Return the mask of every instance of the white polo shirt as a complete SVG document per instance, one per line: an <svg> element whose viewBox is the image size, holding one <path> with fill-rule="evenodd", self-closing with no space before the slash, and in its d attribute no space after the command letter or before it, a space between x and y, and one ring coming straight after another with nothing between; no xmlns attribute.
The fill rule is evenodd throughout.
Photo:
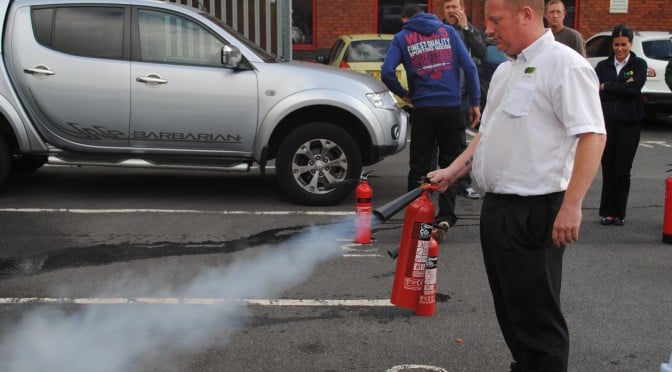
<svg viewBox="0 0 672 372"><path fill-rule="evenodd" d="M473 175L478 184L487 192L525 196L546 194L566 190L571 176L578 135L582 133L606 133L599 95L599 82L595 72L587 60L567 46L555 41L552 33L549 29L545 34L520 53L515 60L510 60L500 65L493 76L481 122L480 131L482 136L474 154Z"/></svg>

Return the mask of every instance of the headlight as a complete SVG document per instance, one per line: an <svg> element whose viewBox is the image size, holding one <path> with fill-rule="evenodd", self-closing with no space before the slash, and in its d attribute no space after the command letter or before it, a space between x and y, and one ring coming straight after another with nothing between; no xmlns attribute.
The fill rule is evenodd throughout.
<svg viewBox="0 0 672 372"><path fill-rule="evenodd" d="M377 108L388 109L395 109L397 106L396 101L391 91L383 91L385 92L369 93L366 95L368 100Z"/></svg>

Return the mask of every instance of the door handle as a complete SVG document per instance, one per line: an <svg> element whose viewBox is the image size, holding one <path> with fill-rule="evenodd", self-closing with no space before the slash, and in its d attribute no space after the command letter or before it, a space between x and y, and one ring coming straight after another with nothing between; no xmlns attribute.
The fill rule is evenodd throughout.
<svg viewBox="0 0 672 372"><path fill-rule="evenodd" d="M168 82L167 80L163 79L160 75L155 73L152 73L145 76L141 76L136 78L136 82L144 83L150 86L157 86L163 84L167 84Z"/></svg>
<svg viewBox="0 0 672 372"><path fill-rule="evenodd" d="M24 73L30 74L34 76L37 75L44 75L39 77L44 77L52 75L55 75L55 72L51 71L46 65L38 65L32 68L25 68L23 69Z"/></svg>

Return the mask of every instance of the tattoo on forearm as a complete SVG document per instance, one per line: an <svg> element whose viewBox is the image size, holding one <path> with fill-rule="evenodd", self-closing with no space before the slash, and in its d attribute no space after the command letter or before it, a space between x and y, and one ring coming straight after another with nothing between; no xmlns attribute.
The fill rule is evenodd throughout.
<svg viewBox="0 0 672 372"><path fill-rule="evenodd" d="M473 155L469 157L465 163L465 168L470 168L472 166L473 160Z"/></svg>

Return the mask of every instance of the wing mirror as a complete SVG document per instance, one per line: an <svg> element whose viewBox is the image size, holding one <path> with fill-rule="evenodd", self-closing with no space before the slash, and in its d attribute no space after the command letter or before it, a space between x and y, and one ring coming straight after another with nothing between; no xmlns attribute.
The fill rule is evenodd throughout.
<svg viewBox="0 0 672 372"><path fill-rule="evenodd" d="M240 51L236 46L230 45L224 45L221 49L221 62L225 67L230 68L237 69L242 61L242 55Z"/></svg>

